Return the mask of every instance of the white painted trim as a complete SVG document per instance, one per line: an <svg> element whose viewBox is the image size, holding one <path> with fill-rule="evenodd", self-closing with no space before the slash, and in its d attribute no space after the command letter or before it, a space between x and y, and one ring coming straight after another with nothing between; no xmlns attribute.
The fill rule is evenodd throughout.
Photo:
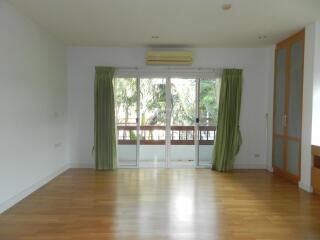
<svg viewBox="0 0 320 240"><path fill-rule="evenodd" d="M274 171L273 167L268 167L267 170L272 173L274 172Z"/></svg>
<svg viewBox="0 0 320 240"><path fill-rule="evenodd" d="M139 169L140 167L140 169L147 168L168 168L168 166L166 166L166 162L165 161L157 162L148 162L140 161Z"/></svg>
<svg viewBox="0 0 320 240"><path fill-rule="evenodd" d="M309 193L312 193L313 191L313 187L310 185L306 184L301 181L299 183L299 188Z"/></svg>
<svg viewBox="0 0 320 240"><path fill-rule="evenodd" d="M25 198L43 186L58 176L70 168L68 164L41 180L29 187L22 191L6 201L1 204L0 205L0 214L7 210Z"/></svg>
<svg viewBox="0 0 320 240"><path fill-rule="evenodd" d="M194 165L196 169L200 164L199 153L199 122L195 121L198 119L200 119L199 112L199 104L200 98L199 100L200 90L200 78L197 78L196 81L196 88L195 103L196 107L195 111L195 115L194 132L194 136L195 158Z"/></svg>
<svg viewBox="0 0 320 240"><path fill-rule="evenodd" d="M122 165L117 167L119 168L117 169L140 169L136 167L138 166L132 165L133 166L127 165Z"/></svg>
<svg viewBox="0 0 320 240"><path fill-rule="evenodd" d="M170 168L171 148L171 127L172 107L171 108L172 101L171 96L172 98L171 85L171 81L172 75L171 77L169 73L166 78L166 84L165 88L166 94L166 105L165 107L166 117L165 144L165 168Z"/></svg>
<svg viewBox="0 0 320 240"><path fill-rule="evenodd" d="M267 168L266 164L243 164L235 163L234 168L235 169L243 169L254 170L254 169L261 170L259 169L267 170Z"/></svg>
<svg viewBox="0 0 320 240"><path fill-rule="evenodd" d="M269 80L267 84L268 90L268 96L267 94L268 100L267 99L268 104L268 108L267 106L268 111L266 114L267 130L268 128L266 147L266 161L267 169L269 172L273 172L273 153L272 155L273 149L273 114L274 108L273 110L274 94L274 69L275 51L276 47L277 46L273 45L272 46L268 48L268 80Z"/></svg>
<svg viewBox="0 0 320 240"><path fill-rule="evenodd" d="M141 115L140 117L141 99L141 89L140 78L140 74L136 79L136 86L137 96L136 109L136 113L138 121L136 123L136 133L138 133L137 135L136 152L136 168L139 168L140 164L140 137L141 137L140 133Z"/></svg>
<svg viewBox="0 0 320 240"><path fill-rule="evenodd" d="M234 169L248 169L252 170L256 169L261 170L259 169L268 170L271 172L273 171L272 169L268 169L266 165L264 164L238 164L236 163L234 167ZM71 163L70 166L70 168L94 168L94 163ZM157 164L155 165L154 163L146 164L148 163L144 163L139 167L142 168L165 168L165 165L163 164ZM175 166L171 164L170 167L171 168L195 168L194 165L183 165ZM124 166L119 165L118 168L121 169L126 168L136 168L136 166L122 165ZM209 168L212 166L210 165L201 165L196 168Z"/></svg>
<svg viewBox="0 0 320 240"><path fill-rule="evenodd" d="M92 163L70 163L70 168L88 168L92 169L90 168L95 168L93 161Z"/></svg>
<svg viewBox="0 0 320 240"><path fill-rule="evenodd" d="M312 158L311 149L312 141L311 143L312 135L312 121L313 91L313 87L315 68L319 67L315 65L316 41L316 26L314 22L306 27L305 32L305 48L303 78L303 93L302 110L303 108L302 117L301 147L301 180L298 186L307 191L310 190L311 180L311 176Z"/></svg>
<svg viewBox="0 0 320 240"><path fill-rule="evenodd" d="M197 168L195 169L211 169L212 167L212 165L200 165L195 167Z"/></svg>
<svg viewBox="0 0 320 240"><path fill-rule="evenodd" d="M178 168L185 169L195 169L196 167L194 163L194 160L191 164L187 164L175 163L170 163L169 167L167 168L176 169L180 169Z"/></svg>

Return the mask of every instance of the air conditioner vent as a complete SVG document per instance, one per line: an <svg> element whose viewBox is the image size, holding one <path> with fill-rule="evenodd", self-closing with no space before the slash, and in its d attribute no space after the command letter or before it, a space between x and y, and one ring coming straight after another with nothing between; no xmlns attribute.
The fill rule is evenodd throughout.
<svg viewBox="0 0 320 240"><path fill-rule="evenodd" d="M147 51L145 61L147 65L191 65L192 63L193 58L192 57L192 53L187 51Z"/></svg>

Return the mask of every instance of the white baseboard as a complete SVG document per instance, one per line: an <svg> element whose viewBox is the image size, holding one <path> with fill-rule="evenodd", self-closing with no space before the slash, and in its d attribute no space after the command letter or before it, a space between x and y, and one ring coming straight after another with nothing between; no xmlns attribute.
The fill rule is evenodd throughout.
<svg viewBox="0 0 320 240"><path fill-rule="evenodd" d="M249 164L235 163L234 169L246 169L255 170L253 169L262 170L268 170L270 171L265 164ZM79 163L75 162L70 164L70 168L95 168L94 163L95 162L89 163L91 162L84 163L86 162ZM148 168L157 167L153 164L148 165L144 163L140 165L140 168ZM176 168L194 168L194 165L186 166L181 166L179 165L175 166L173 165L169 167ZM127 165L129 166L118 166L119 169L124 168L136 168L135 166L131 166ZM200 168L209 168L212 166L204 166ZM164 167L159 165L158 167L160 167Z"/></svg>
<svg viewBox="0 0 320 240"><path fill-rule="evenodd" d="M29 195L43 186L61 174L68 169L69 169L69 165L66 165L61 168L48 176L29 187L24 190L6 201L4 203L0 204L0 214L7 210L25 198Z"/></svg>
<svg viewBox="0 0 320 240"><path fill-rule="evenodd" d="M274 171L273 167L268 167L267 170L271 173L275 172Z"/></svg>
<svg viewBox="0 0 320 240"><path fill-rule="evenodd" d="M249 164L235 163L234 168L234 169L245 170L245 169L252 170L267 170L267 166L264 164Z"/></svg>
<svg viewBox="0 0 320 240"><path fill-rule="evenodd" d="M311 193L313 192L313 189L311 185L308 185L304 183L301 181L299 183L299 188L300 188L305 191Z"/></svg>
<svg viewBox="0 0 320 240"><path fill-rule="evenodd" d="M125 165L123 165L121 166L116 167L119 169L137 169L137 167L135 166Z"/></svg>
<svg viewBox="0 0 320 240"><path fill-rule="evenodd" d="M95 168L93 161L92 163L70 163L70 168L88 168L92 169L90 168Z"/></svg>

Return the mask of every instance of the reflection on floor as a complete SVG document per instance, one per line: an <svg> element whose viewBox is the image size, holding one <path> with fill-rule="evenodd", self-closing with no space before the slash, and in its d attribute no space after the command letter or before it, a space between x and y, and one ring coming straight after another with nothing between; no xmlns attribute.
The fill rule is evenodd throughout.
<svg viewBox="0 0 320 240"><path fill-rule="evenodd" d="M296 186L289 183L264 171L242 171L225 174L213 172L207 169L134 169L99 172L83 169L71 169L66 172L0 216L0 239L7 240L17 239L30 240L66 240L75 239L79 240L126 239L217 239L221 240L246 239L320 239L320 198L299 190Z"/></svg>

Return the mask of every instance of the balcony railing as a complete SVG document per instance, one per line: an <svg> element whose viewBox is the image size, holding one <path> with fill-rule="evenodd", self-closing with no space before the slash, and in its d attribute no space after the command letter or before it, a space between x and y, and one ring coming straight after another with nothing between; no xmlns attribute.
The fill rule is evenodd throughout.
<svg viewBox="0 0 320 240"><path fill-rule="evenodd" d="M166 126L140 126L140 145L165 145L165 138ZM195 145L195 126L171 126L170 130L171 134L171 145ZM118 144L123 145L133 145L137 144L137 126L128 126L118 125L117 128L118 140ZM213 145L216 135L216 126L198 126L198 135L199 145Z"/></svg>

